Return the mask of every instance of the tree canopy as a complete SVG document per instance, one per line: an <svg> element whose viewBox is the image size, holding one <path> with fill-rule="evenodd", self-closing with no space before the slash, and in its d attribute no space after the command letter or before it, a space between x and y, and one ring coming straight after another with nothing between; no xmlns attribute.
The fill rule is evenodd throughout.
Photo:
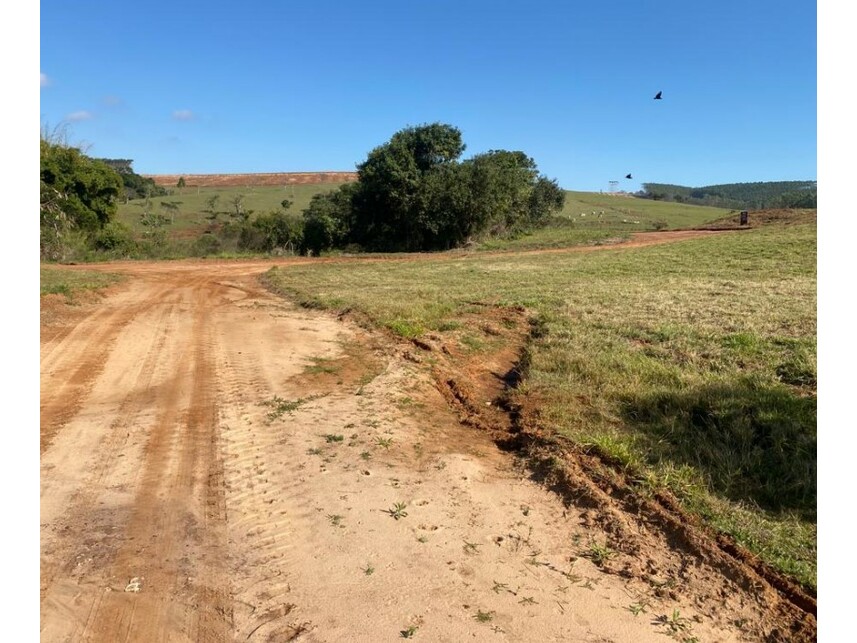
<svg viewBox="0 0 857 643"><path fill-rule="evenodd" d="M328 232L321 233L320 244L355 243L370 250L387 251L420 251L446 249L461 245L476 235L520 232L542 223L550 213L562 207L565 195L555 182L539 175L535 162L521 151L492 150L461 162L459 158L465 149L460 130L448 124L435 123L404 129L394 134L388 142L373 149L365 161L358 165L358 182L347 186L338 197L320 197L304 215L318 228L323 215Z"/></svg>
<svg viewBox="0 0 857 643"><path fill-rule="evenodd" d="M60 211L73 227L93 231L105 225L117 212L117 199L121 192L123 184L120 175L105 163L87 156L74 147L42 140L40 148L40 180L42 188L42 206L43 214Z"/></svg>

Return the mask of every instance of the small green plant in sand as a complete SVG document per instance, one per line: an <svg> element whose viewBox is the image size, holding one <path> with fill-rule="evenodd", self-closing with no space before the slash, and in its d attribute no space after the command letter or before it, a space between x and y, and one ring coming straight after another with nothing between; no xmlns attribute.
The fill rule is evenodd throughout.
<svg viewBox="0 0 857 643"><path fill-rule="evenodd" d="M402 518L407 517L408 513L405 510L407 506L406 503L398 502L393 505L395 506L385 511L388 513L395 519L398 520Z"/></svg>
<svg viewBox="0 0 857 643"><path fill-rule="evenodd" d="M494 617L495 612L491 611L483 612L480 608L472 617L479 622L483 623L492 621Z"/></svg>

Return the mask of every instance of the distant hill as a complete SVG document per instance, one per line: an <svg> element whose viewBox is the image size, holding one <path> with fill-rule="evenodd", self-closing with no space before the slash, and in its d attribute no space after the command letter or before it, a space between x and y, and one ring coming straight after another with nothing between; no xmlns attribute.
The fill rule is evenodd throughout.
<svg viewBox="0 0 857 643"><path fill-rule="evenodd" d="M677 185L653 183L643 183L643 190L634 195L641 198L736 209L795 208L817 208L817 180L802 181L761 182L725 184L700 187L690 187Z"/></svg>
<svg viewBox="0 0 857 643"><path fill-rule="evenodd" d="M357 172L326 171L322 172L253 173L237 174L182 174L144 175L153 180L157 186L176 187L180 179L184 178L184 184L188 187L237 187L276 186L348 182L357 180Z"/></svg>

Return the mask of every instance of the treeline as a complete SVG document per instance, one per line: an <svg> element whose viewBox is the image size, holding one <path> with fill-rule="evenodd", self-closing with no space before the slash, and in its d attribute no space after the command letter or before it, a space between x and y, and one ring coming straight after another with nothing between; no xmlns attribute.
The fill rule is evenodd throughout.
<svg viewBox="0 0 857 643"><path fill-rule="evenodd" d="M94 160L101 161L116 171L122 179L123 183L123 195L125 202L133 199L151 197L167 196L167 190L163 187L157 185L153 179L136 174L132 168L133 160L127 159L109 159L103 158Z"/></svg>
<svg viewBox="0 0 857 643"><path fill-rule="evenodd" d="M635 195L643 198L725 208L738 209L795 208L817 208L817 181L782 181L780 182L760 182L725 184L700 187L689 187L677 185L653 183L642 183L643 189Z"/></svg>
<svg viewBox="0 0 857 643"><path fill-rule="evenodd" d="M484 237L518 235L545 224L553 213L562 209L566 194L555 181L540 175L533 159L519 151L494 150L459 161L465 147L459 130L451 125L436 123L399 130L389 141L371 151L365 161L357 166L358 180L329 192L315 195L301 215L290 212L291 202L285 199L276 210L257 215L245 209L240 196L230 202L229 220L198 238L187 252L198 255L215 254L233 247L243 251L286 252L316 255L333 249L386 252L434 251L454 248ZM118 256L164 256L167 226L171 224L176 205L162 200L157 212L149 180L135 174L128 159L90 159L76 148L43 138L41 151L42 219L42 258L58 259L87 250ZM114 220L117 199L132 193L145 197L141 222L146 229L142 239L136 239L129 228ZM216 194L207 205L213 220L219 213Z"/></svg>

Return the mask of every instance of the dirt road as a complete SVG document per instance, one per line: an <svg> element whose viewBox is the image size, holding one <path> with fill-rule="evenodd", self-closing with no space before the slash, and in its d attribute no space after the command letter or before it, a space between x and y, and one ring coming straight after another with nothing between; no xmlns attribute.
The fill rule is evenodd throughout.
<svg viewBox="0 0 857 643"><path fill-rule="evenodd" d="M465 425L438 389L427 367L401 347L328 315L300 309L266 292L257 281L271 261L231 263L116 264L103 269L126 272L130 279L110 289L103 300L44 318L41 349L41 638L42 642L273 641L573 641L758 640L778 634L767 618L771 594L745 587L710 561L643 551L644 577L606 564L611 533L592 517L592 506L570 504L531 476L512 455L499 449L489 434Z"/></svg>

